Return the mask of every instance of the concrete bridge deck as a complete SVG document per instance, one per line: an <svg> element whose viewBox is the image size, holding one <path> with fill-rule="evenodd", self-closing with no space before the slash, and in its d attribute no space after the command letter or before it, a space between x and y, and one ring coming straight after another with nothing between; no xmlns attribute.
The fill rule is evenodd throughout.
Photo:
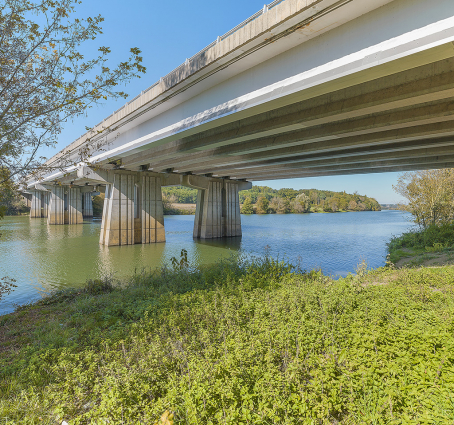
<svg viewBox="0 0 454 425"><path fill-rule="evenodd" d="M238 188L247 187L246 181L315 176L454 167L454 43L454 10L451 0L319 0L285 0L274 2L191 58L95 127L48 161L48 165L61 168L44 176L41 182L29 181L29 189L41 184L48 191L57 181L59 185L116 187L115 178L118 184L117 190L135 205L147 199L159 200L150 192L137 194L147 176L162 184L184 184L201 189L200 198L211 203L199 208L196 237L216 237L229 234L237 227L226 218L226 187L234 187L229 196L237 197ZM91 153L90 164L79 155L81 151ZM124 174L131 176L129 184L118 183ZM204 226L224 229L202 233ZM202 225L203 220L218 223Z"/></svg>

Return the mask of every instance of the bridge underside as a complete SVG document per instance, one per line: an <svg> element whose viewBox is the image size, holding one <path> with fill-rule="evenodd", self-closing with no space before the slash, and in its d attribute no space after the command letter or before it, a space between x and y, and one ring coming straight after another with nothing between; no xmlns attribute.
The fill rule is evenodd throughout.
<svg viewBox="0 0 454 425"><path fill-rule="evenodd" d="M379 78L242 119L159 146L143 149L138 153L117 157L110 163L100 163L98 172L84 167L60 179L57 185L46 186L48 193L32 197L32 216L47 216L49 224L82 223L82 205L90 204L89 200L82 202L82 191L93 190L99 185L107 187L100 242L106 245L117 245L161 242L165 240L160 186L182 184L199 189L199 199L194 226L194 237L203 239L241 235L238 192L249 181L304 177L427 169L454 167L454 56L445 59Z"/></svg>
<svg viewBox="0 0 454 425"><path fill-rule="evenodd" d="M454 163L454 103L452 99L454 92L454 57L445 59L359 84L236 121L159 146L147 148L133 155L126 154L115 157L121 169L132 170L146 169L158 172L169 171L250 180L266 180L288 178L398 171L453 167ZM454 56L454 45L450 47Z"/></svg>
<svg viewBox="0 0 454 425"><path fill-rule="evenodd" d="M80 202L83 187L105 186L107 190L100 241L107 246L164 241L161 186L181 184L200 189L193 237L208 238L241 235L238 192L254 181L290 178L416 170L454 167L454 18L449 0L437 0L433 3L422 0L313 0L309 1L287 0L232 32L229 36L196 55L148 90L144 91L46 163L62 170L43 176L49 201L36 197L34 205L48 205L47 212L33 213L41 216L46 213L50 224L81 222ZM87 161L77 155L87 151L96 169L87 168Z"/></svg>

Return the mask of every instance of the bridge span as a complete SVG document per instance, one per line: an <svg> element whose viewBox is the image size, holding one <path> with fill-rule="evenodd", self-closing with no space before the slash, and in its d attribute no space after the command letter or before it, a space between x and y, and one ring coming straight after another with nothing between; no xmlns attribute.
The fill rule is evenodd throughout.
<svg viewBox="0 0 454 425"><path fill-rule="evenodd" d="M161 186L181 184L199 189L193 237L210 238L241 235L238 191L250 187L252 181L299 177L368 173L454 167L454 8L450 0L276 0L193 56L72 143L45 163L55 171L27 183L32 196L31 216L47 216L49 224L80 223L84 213L90 214L91 191L106 191L100 242L108 246L165 241L161 194Z"/></svg>

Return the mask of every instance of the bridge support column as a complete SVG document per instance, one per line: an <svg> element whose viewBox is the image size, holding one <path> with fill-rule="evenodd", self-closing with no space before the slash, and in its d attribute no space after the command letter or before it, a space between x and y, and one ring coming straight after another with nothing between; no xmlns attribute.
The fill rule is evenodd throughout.
<svg viewBox="0 0 454 425"><path fill-rule="evenodd" d="M47 218L49 213L50 193L50 192L46 191L48 192L42 192L41 198L42 210L42 216L43 218Z"/></svg>
<svg viewBox="0 0 454 425"><path fill-rule="evenodd" d="M48 215L49 196L49 192L41 190L31 190L30 213L30 218L46 218Z"/></svg>
<svg viewBox="0 0 454 425"><path fill-rule="evenodd" d="M226 182L211 181L207 190L199 189L198 194L193 236L194 238L207 239L226 237L242 236L238 184L225 181Z"/></svg>
<svg viewBox="0 0 454 425"><path fill-rule="evenodd" d="M49 207L47 224L51 225L59 225L66 224L69 222L67 213L65 218L65 204L67 204L67 198L65 203L66 187L57 185L50 187L50 198Z"/></svg>
<svg viewBox="0 0 454 425"><path fill-rule="evenodd" d="M100 244L108 246L155 243L165 241L165 235L161 189L161 178L154 175L146 173L114 172L112 179L112 183L107 185L104 204L100 238Z"/></svg>
<svg viewBox="0 0 454 425"><path fill-rule="evenodd" d="M80 187L67 187L68 208L67 206L68 212L68 224L79 224L83 223L82 208L82 196Z"/></svg>
<svg viewBox="0 0 454 425"><path fill-rule="evenodd" d="M93 216L93 209L92 196L92 192L87 192L82 194L83 198L83 217L88 218L94 217Z"/></svg>
<svg viewBox="0 0 454 425"><path fill-rule="evenodd" d="M42 202L41 193L43 192L36 190L32 190L34 191L30 191L31 195L31 201L30 218L41 218L42 216L42 212L41 208Z"/></svg>
<svg viewBox="0 0 454 425"><path fill-rule="evenodd" d="M136 174L115 172L113 176L111 183L107 185L105 195L100 238L100 244L110 246L134 244L134 196L136 191L135 186Z"/></svg>
<svg viewBox="0 0 454 425"><path fill-rule="evenodd" d="M247 182L240 182L223 179L216 179L198 176L187 175L183 180L183 185L199 189L198 193L193 235L194 238L207 239L242 236L239 196L239 191L251 188L251 183Z"/></svg>
<svg viewBox="0 0 454 425"><path fill-rule="evenodd" d="M161 181L160 177L143 174L141 181L141 202L138 203L141 205L140 219L141 223L141 244L152 243L165 242L165 234L163 208L162 200Z"/></svg>

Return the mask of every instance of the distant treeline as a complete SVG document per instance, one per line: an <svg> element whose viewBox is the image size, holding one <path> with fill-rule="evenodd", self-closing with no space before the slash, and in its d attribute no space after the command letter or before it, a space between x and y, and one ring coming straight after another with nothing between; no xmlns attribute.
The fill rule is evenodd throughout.
<svg viewBox="0 0 454 425"><path fill-rule="evenodd" d="M182 203L195 204L197 199L197 194L198 190L182 186L170 186L166 187L162 187L162 191L163 197L167 199L170 203Z"/></svg>
<svg viewBox="0 0 454 425"><path fill-rule="evenodd" d="M338 192L314 189L302 189L298 190L286 188L277 190L264 186L253 186L252 189L240 192L240 203L243 204L242 211L245 213L285 213L324 212L351 211L381 211L380 205L375 199L357 193L351 194L345 192ZM166 187L162 188L163 196L172 203L196 203L197 191L198 190L180 186L174 187Z"/></svg>

